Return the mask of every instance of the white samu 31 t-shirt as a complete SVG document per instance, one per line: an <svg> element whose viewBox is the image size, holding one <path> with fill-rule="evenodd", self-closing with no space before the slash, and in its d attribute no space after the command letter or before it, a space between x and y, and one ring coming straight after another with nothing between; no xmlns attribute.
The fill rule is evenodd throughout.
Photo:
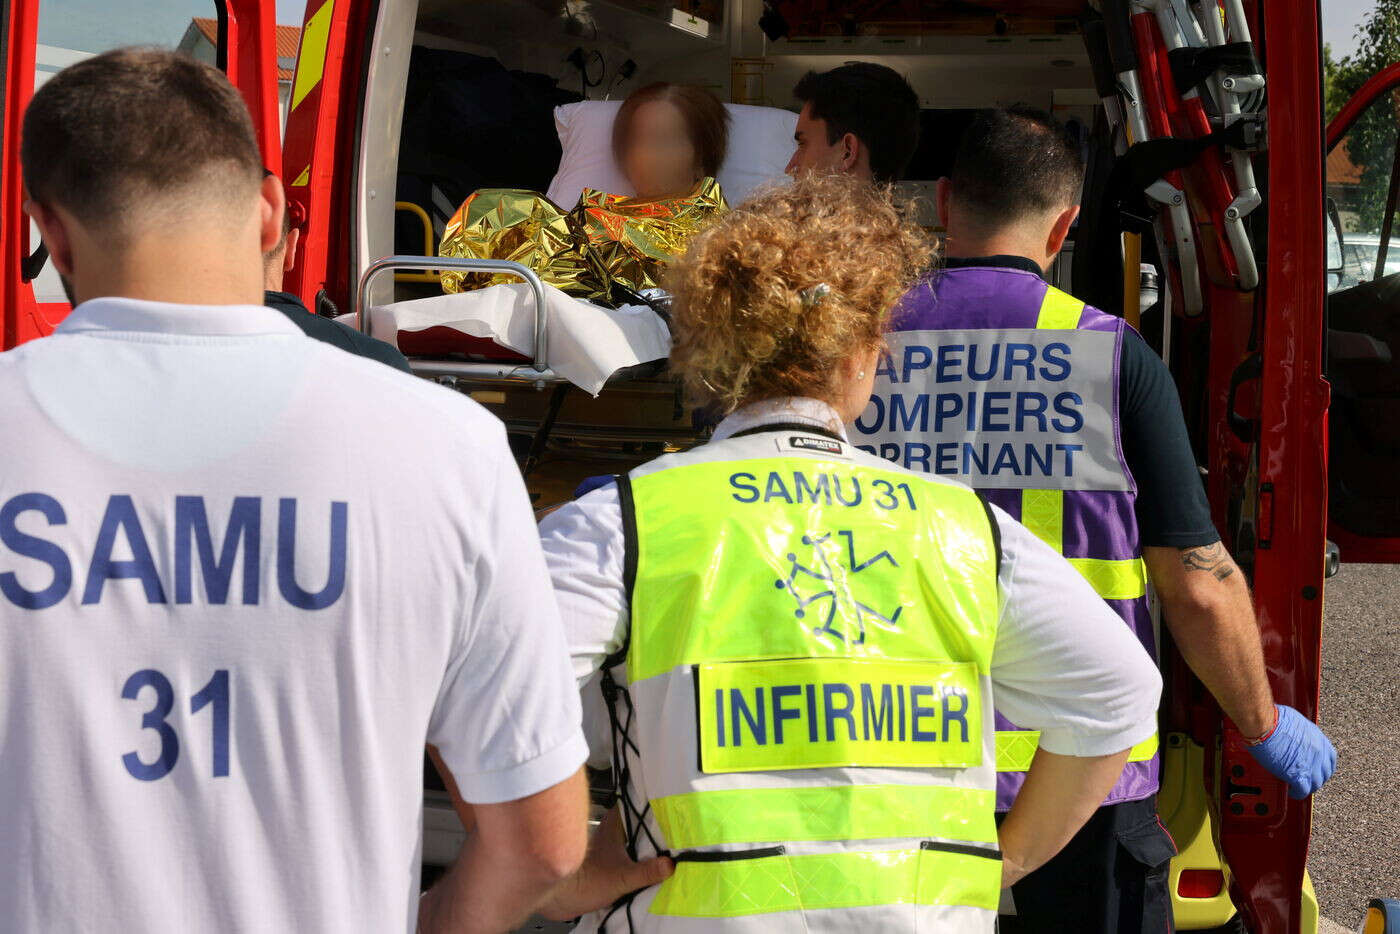
<svg viewBox="0 0 1400 934"><path fill-rule="evenodd" d="M528 501L498 420L461 396L307 338L276 311L254 307L189 307L104 298L81 305L53 336L0 355L0 829L0 926L9 931L406 931L415 927L423 746L436 743L468 802L500 802L534 794L570 776L585 759L577 696Z"/></svg>

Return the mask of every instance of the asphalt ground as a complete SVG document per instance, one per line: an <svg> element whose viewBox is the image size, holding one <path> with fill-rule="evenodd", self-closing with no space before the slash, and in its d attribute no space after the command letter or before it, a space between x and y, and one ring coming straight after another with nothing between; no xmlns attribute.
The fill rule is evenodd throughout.
<svg viewBox="0 0 1400 934"><path fill-rule="evenodd" d="M1320 722L1339 751L1338 768L1332 779L1315 798L1309 867L1323 916L1353 930L1359 924L1367 901L1374 896L1400 897L1400 676L1400 565L1347 565L1326 585L1323 641Z"/></svg>

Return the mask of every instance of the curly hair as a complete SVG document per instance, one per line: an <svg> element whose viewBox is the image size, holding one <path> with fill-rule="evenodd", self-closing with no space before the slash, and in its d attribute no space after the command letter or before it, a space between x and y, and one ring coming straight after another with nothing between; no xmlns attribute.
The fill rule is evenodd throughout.
<svg viewBox="0 0 1400 934"><path fill-rule="evenodd" d="M685 254L671 265L666 283L673 296L671 367L679 374L690 397L699 404L717 404L726 414L747 402L781 396L829 396L835 390L842 360L880 344L892 307L936 257L933 246L903 207L895 203L890 188L839 175L806 175L788 186L767 190L740 205L692 239Z"/></svg>

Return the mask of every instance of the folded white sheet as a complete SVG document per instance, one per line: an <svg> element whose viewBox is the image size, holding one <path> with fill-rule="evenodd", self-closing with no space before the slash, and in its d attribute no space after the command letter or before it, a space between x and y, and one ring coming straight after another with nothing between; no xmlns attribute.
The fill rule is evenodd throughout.
<svg viewBox="0 0 1400 934"><path fill-rule="evenodd" d="M627 306L614 310L572 297L555 288L544 285L550 318L545 362L556 373L595 396L616 370L668 357L671 339L668 327L653 310L645 306ZM535 310L531 290L523 283L508 283L472 291L387 304L370 308L370 334L393 343L397 333L445 326L475 337L486 338L524 355L533 353L535 337Z"/></svg>

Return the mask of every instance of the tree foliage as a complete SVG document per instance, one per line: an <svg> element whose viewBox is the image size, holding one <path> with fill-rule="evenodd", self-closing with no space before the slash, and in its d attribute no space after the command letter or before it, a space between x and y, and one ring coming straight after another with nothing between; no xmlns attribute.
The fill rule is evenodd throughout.
<svg viewBox="0 0 1400 934"><path fill-rule="evenodd" d="M1356 120L1345 137L1349 158L1360 170L1360 182L1346 207L1357 213L1361 231L1381 230L1400 119L1400 97L1393 93L1376 101ZM1357 31L1357 51L1338 60L1332 60L1330 47L1323 48L1324 84L1324 106L1329 120L1368 79L1387 66L1400 60L1400 0L1378 0Z"/></svg>

